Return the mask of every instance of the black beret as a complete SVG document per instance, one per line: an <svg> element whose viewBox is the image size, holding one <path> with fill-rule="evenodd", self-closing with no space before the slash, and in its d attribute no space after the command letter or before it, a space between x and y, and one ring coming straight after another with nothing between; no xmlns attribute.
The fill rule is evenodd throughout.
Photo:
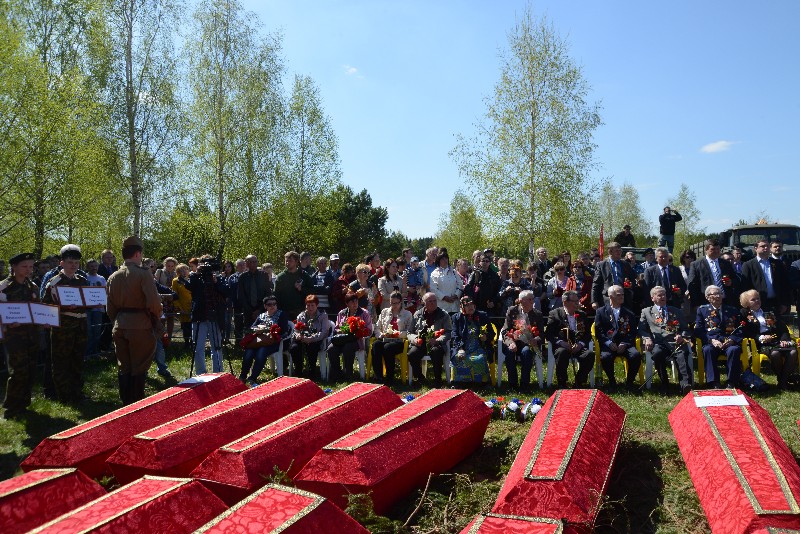
<svg viewBox="0 0 800 534"><path fill-rule="evenodd" d="M23 261L30 260L35 260L35 257L33 253L20 253L10 258L9 263L11 265L15 265Z"/></svg>

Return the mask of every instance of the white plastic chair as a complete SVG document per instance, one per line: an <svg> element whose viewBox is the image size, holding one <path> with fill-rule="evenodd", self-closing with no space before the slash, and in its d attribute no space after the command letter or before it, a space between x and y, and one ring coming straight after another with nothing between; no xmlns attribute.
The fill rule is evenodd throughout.
<svg viewBox="0 0 800 534"><path fill-rule="evenodd" d="M452 383L452 372L450 358L449 359L450 351L450 341L448 340L445 347L445 353L443 358L444 372L448 385ZM426 354L422 359L421 364L423 377L427 376L427 370L428 362L431 361L431 357ZM408 386L412 385L413 377L413 370L410 361L408 364Z"/></svg>
<svg viewBox="0 0 800 534"><path fill-rule="evenodd" d="M548 343L548 355L547 378L547 386L552 386L553 382L555 367L554 351L551 343ZM591 388L595 388L595 367L594 363L589 374L589 383ZM590 340L588 348L590 352L590 356L594 359L594 351L593 342ZM579 363L577 358L570 358L571 362Z"/></svg>
<svg viewBox="0 0 800 534"><path fill-rule="evenodd" d="M501 386L504 367L505 355L502 350L503 345L502 336L502 331L497 343L497 356L496 385L499 389ZM533 361L536 371L539 387L539 389L543 389L544 385L544 377L543 368L542 353L534 352L534 356ZM548 365L548 373L550 373L550 368Z"/></svg>
<svg viewBox="0 0 800 534"><path fill-rule="evenodd" d="M288 347L284 350L285 342L290 341L294 330L294 324L290 321L288 322L289 328L288 336L285 338L282 337L279 343L278 351L268 356L270 359L270 368L272 373L278 377L284 376L284 355L288 353ZM290 367L290 376L291 374L291 357L289 357Z"/></svg>
<svg viewBox="0 0 800 534"><path fill-rule="evenodd" d="M648 390L652 388L653 368L654 366L652 356L652 352L646 350L645 354L646 362L645 376L646 386ZM677 383L679 380L679 376L675 360L671 361L672 380ZM690 377L694 377L693 360L690 353L688 360L688 365L690 373Z"/></svg>

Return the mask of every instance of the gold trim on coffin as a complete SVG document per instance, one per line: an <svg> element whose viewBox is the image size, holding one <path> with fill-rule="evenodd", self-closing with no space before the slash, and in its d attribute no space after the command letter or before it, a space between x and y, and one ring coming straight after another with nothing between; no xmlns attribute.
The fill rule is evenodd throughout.
<svg viewBox="0 0 800 534"><path fill-rule="evenodd" d="M243 507L259 497L268 490L276 490L300 495L314 500L275 529L270 533L278 533L282 532L306 516L325 502L325 498L315 494L299 489L277 484L268 484L256 492L236 504L195 531L195 534L201 534L209 530L220 523Z"/></svg>
<svg viewBox="0 0 800 534"><path fill-rule="evenodd" d="M555 534L563 534L563 524L561 521L550 518L534 517L500 514L490 513L489 514L481 515L475 522L469 530L467 534L477 534L482 525L487 517L491 517L505 519L510 519L532 523L539 523L552 524L556 526Z"/></svg>
<svg viewBox="0 0 800 534"><path fill-rule="evenodd" d="M147 430L142 433L138 434L133 438L152 441L164 438L227 414L231 412L264 400L276 395L281 394L291 389L305 384L305 382L301 381L275 391L265 395L259 396L247 402L235 405L216 414L198 420L186 425L181 426L167 433L153 436L144 435L156 431L162 427L175 423L177 420L190 417L200 411L214 407L219 404L231 401L238 396L252 393L256 388L252 388L199 409L195 411Z"/></svg>
<svg viewBox="0 0 800 534"><path fill-rule="evenodd" d="M722 449L747 498L757 515L786 514L800 514L800 507L796 501L785 477L780 467L777 463L763 436L754 421L746 406L739 406L750 428L757 440L773 472L785 498L790 508L789 510L767 510L762 507L749 484L744 474L736 462L731 451L710 414L707 408L700 408L711 430ZM696 390L693 397L700 397ZM738 393L731 392L732 397Z"/></svg>
<svg viewBox="0 0 800 534"><path fill-rule="evenodd" d="M34 487L41 484L55 480L69 474L73 473L78 470L75 468L66 468L64 469L42 469L34 471L39 472L46 471L50 473L50 476L42 478L25 485L4 493L0 493L0 500L14 494Z"/></svg>
<svg viewBox="0 0 800 534"><path fill-rule="evenodd" d="M576 429L565 452L558 470L555 476L539 476L531 474L535 463L539 455L550 424L557 405L561 395L562 390L557 390L551 406L543 423L543 427L524 473L523 477L530 480L562 480L573 454L575 448L590 414L597 396L597 390L593 390Z"/></svg>
<svg viewBox="0 0 800 534"><path fill-rule="evenodd" d="M150 479L175 481L177 484L169 487L156 494L148 496L148 498L116 513L106 518L102 521L94 524L83 530L78 531L74 534L82 534L91 532L128 513L142 506L155 500L160 497L176 490L193 482L193 479L186 479L152 476L147 475L140 480ZM109 493L51 521L31 531L31 534L37 533L66 518L71 517L101 501L108 499L131 486L130 484L110 493Z"/></svg>
<svg viewBox="0 0 800 534"><path fill-rule="evenodd" d="M379 418L351 432L329 445L324 447L323 450L339 450L352 451L365 445L423 415L446 403L451 401L466 393L469 390L461 390L453 396L448 397L440 402L436 403L414 415L405 419L386 429L370 437L355 445L347 447L337 447L336 444L347 439L353 435L363 430L367 426L373 426L398 411L406 408L408 404L399 407ZM424 395L427 395L434 391L443 391L441 390L432 390ZM425 396L423 395L413 402L417 402Z"/></svg>
<svg viewBox="0 0 800 534"><path fill-rule="evenodd" d="M768 534L800 534L800 530L784 528L782 527L767 527L766 530Z"/></svg>
<svg viewBox="0 0 800 534"><path fill-rule="evenodd" d="M345 406L349 403L357 400L378 390L381 386L375 383L372 388L347 400L336 404L312 416L307 417L290 426L284 428L263 437L249 446L241 448L234 448L235 444L245 440L258 433L263 431L263 427L220 448L221 451L237 453L242 453L260 444L269 439L272 439L282 434L294 429L300 425L305 424L334 410L339 409ZM295 411L270 424L274 425L297 415ZM339 393L359 384L354 383L339 390ZM325 397L319 400L329 399L331 397Z"/></svg>

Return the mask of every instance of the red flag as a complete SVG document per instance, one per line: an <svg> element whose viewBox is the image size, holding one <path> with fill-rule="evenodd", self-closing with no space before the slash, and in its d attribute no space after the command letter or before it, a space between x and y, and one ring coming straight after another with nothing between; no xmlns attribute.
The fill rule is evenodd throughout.
<svg viewBox="0 0 800 534"><path fill-rule="evenodd" d="M604 250L604 226L602 223L601 226L599 237L599 246L598 248L601 259L605 257Z"/></svg>

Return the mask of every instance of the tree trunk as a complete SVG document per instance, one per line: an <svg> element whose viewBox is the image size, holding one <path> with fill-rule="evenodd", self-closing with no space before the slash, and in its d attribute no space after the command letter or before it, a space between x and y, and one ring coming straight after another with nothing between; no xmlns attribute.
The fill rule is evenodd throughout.
<svg viewBox="0 0 800 534"><path fill-rule="evenodd" d="M137 158L137 146L135 126L137 100L138 96L134 94L133 65L132 55L133 45L133 30L134 4L132 0L128 5L128 10L125 14L126 18L125 70L126 82L126 106L127 132L130 181L133 215L133 234L139 236L141 229L141 186Z"/></svg>

